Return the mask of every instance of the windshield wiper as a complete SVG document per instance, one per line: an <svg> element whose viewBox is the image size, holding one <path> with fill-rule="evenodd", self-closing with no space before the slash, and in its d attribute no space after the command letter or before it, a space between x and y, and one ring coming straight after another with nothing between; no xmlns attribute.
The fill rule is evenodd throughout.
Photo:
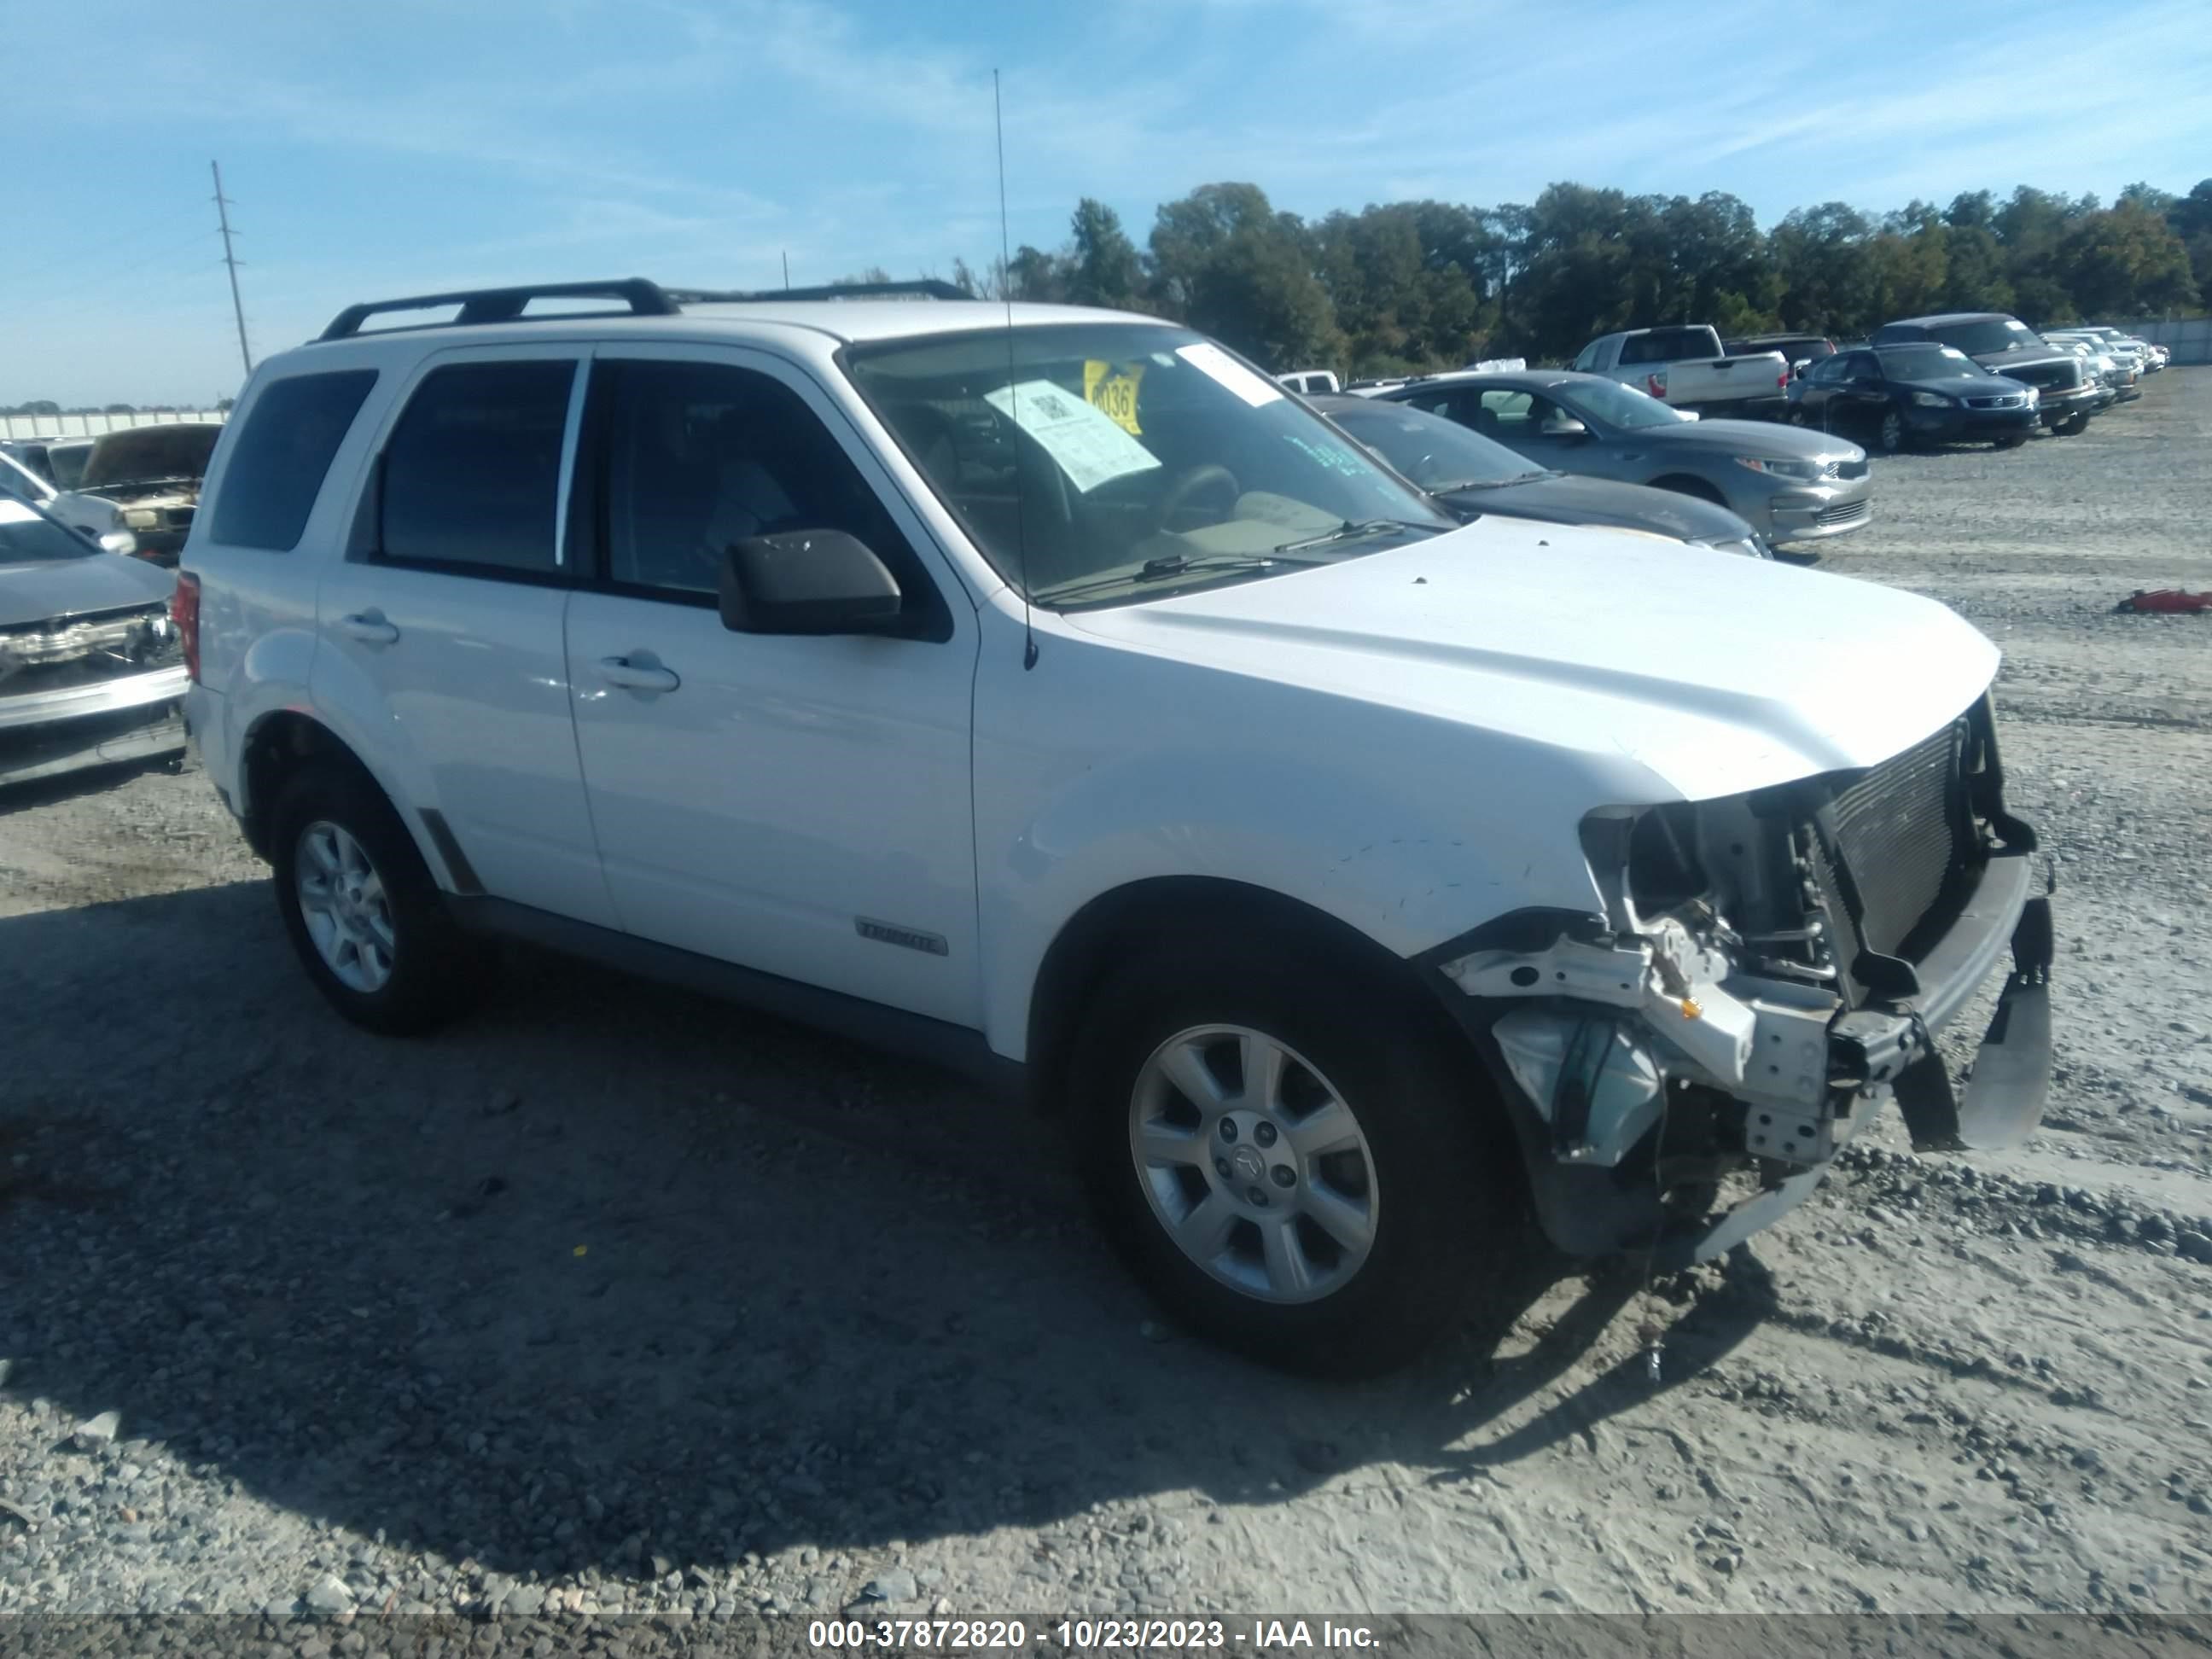
<svg viewBox="0 0 2212 1659"><path fill-rule="evenodd" d="M1471 479L1431 487L1430 493L1438 495L1480 489L1497 489L1541 478L1560 476L1552 470L1538 469L1498 479Z"/></svg>
<svg viewBox="0 0 2212 1659"><path fill-rule="evenodd" d="M1114 587L1138 585L1188 574L1207 574L1265 570L1279 565L1310 566L1316 561L1284 558L1273 553L1265 555L1200 556L1170 555L1147 560L1139 570L1104 575L1040 591L1035 597L1042 602L1050 603Z"/></svg>
<svg viewBox="0 0 2212 1659"><path fill-rule="evenodd" d="M1342 541L1376 535L1401 529L1421 531L1431 534L1438 533L1442 526L1421 522L1386 518L1356 521L1347 520L1328 532L1281 544L1273 550L1276 555L1281 555Z"/></svg>

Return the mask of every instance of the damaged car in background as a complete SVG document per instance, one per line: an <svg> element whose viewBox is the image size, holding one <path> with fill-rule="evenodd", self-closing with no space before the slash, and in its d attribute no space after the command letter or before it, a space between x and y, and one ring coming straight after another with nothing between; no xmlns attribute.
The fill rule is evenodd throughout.
<svg viewBox="0 0 2212 1659"><path fill-rule="evenodd" d="M176 422L126 428L101 434L94 440L78 487L80 492L115 503L125 526L136 537L138 556L174 566L191 530L210 458L223 427L218 422Z"/></svg>
<svg viewBox="0 0 2212 1659"><path fill-rule="evenodd" d="M86 767L179 755L185 744L180 704L188 683L181 644L169 611L174 576L138 559L102 550L33 507L0 496L0 785L19 783Z"/></svg>

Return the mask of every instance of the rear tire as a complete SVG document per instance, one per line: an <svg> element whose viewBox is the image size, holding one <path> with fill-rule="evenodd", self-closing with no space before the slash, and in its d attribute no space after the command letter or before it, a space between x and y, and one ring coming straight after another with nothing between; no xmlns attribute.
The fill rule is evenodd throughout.
<svg viewBox="0 0 2212 1659"><path fill-rule="evenodd" d="M1377 1375L1403 1364L1462 1322L1485 1280L1529 1239L1513 1178L1517 1159L1501 1119L1469 1084L1464 1058L1389 993L1321 966L1308 940L1247 938L1248 943L1208 942L1127 960L1092 999L1067 1068L1074 1143L1105 1232L1133 1274L1184 1328L1280 1368L1337 1376Z"/></svg>
<svg viewBox="0 0 2212 1659"><path fill-rule="evenodd" d="M310 978L336 1010L356 1024L385 1035L416 1035L434 1029L474 1006L488 977L489 951L458 926L394 808L366 774L343 763L322 763L302 769L282 789L271 815L271 860L280 915Z"/></svg>

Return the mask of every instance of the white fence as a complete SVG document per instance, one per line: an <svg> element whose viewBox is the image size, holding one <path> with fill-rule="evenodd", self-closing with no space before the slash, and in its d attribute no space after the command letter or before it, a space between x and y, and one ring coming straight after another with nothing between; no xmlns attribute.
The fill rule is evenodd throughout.
<svg viewBox="0 0 2212 1659"><path fill-rule="evenodd" d="M0 438L27 439L88 436L129 428L185 422L224 422L228 413L213 410L181 410L131 413L73 413L56 415L0 415Z"/></svg>
<svg viewBox="0 0 2212 1659"><path fill-rule="evenodd" d="M2212 364L2212 317L2167 320L2122 321L2110 325L2151 343L2169 346L2174 364Z"/></svg>

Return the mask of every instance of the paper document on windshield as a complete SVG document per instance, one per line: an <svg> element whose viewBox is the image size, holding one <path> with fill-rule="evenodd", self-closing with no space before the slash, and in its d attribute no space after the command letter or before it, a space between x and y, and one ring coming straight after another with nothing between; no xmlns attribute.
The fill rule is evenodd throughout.
<svg viewBox="0 0 2212 1659"><path fill-rule="evenodd" d="M1211 343L1200 342L1176 348L1176 355L1228 389L1248 404L1256 407L1280 398L1285 395L1280 387L1250 370Z"/></svg>
<svg viewBox="0 0 2212 1659"><path fill-rule="evenodd" d="M1086 494L1112 479L1159 466L1162 463L1108 414L1051 380L1040 378L986 393L986 401L1010 417L1043 447L1078 489Z"/></svg>

